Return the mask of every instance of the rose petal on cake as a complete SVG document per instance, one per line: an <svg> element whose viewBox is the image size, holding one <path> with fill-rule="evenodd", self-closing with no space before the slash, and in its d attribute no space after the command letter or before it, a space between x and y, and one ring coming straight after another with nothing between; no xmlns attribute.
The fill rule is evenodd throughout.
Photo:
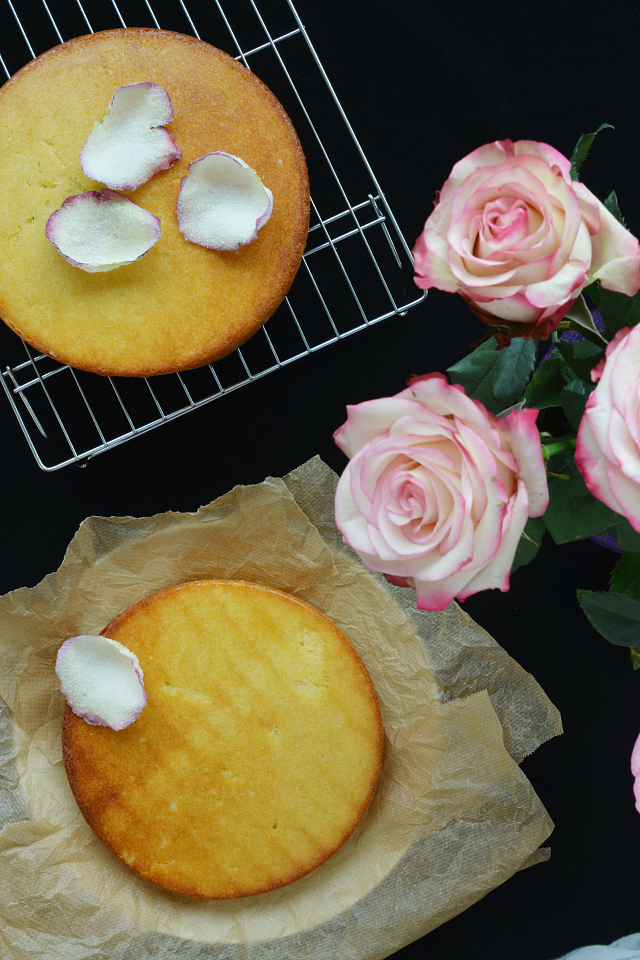
<svg viewBox="0 0 640 960"><path fill-rule="evenodd" d="M58 651L55 670L60 682L61 690L73 712L92 725L103 725L120 731L138 718L147 701L143 680L143 673L136 655L120 643L103 636L82 635L66 640Z"/></svg>
<svg viewBox="0 0 640 960"><path fill-rule="evenodd" d="M271 215L273 204L272 192L263 184L259 176L242 159L223 152L212 152L192 162L188 167L189 175L182 178L177 204L178 223L180 231L187 240L212 249L232 251L256 239L259 230L268 220Z"/></svg>
<svg viewBox="0 0 640 960"><path fill-rule="evenodd" d="M111 190L105 189L100 191L92 191L67 198L59 209L50 216L46 228L46 236L67 262L88 272L101 272L110 270L138 260L151 249L161 236L160 220L125 196Z"/></svg>
<svg viewBox="0 0 640 960"><path fill-rule="evenodd" d="M86 176L104 183L113 190L134 190L150 179L157 172L168 169L181 158L181 151L164 125L173 120L173 110L170 97L162 87L150 82L142 82L119 87L113 95L105 117L95 124L80 152L81 167Z"/></svg>

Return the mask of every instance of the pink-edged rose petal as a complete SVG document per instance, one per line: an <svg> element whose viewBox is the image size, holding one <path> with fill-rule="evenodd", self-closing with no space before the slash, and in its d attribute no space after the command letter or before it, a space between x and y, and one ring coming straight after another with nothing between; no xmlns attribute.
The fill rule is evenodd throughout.
<svg viewBox="0 0 640 960"><path fill-rule="evenodd" d="M193 162L188 167L189 175L182 179L177 205L177 215L179 228L185 239L211 249L232 251L255 240L259 229L270 219L273 203L272 193L262 182L257 173L238 157L222 152L212 152Z"/></svg>
<svg viewBox="0 0 640 960"><path fill-rule="evenodd" d="M105 272L138 260L151 249L161 236L160 220L125 196L111 190L106 189L101 191L92 191L67 198L59 209L50 216L46 228L46 236L68 263L88 272Z"/></svg>
<svg viewBox="0 0 640 960"><path fill-rule="evenodd" d="M181 152L164 125L173 120L173 110L170 98L166 91L155 83L143 82L121 87L114 92L104 119L95 123L80 152L80 162L85 175L115 190L134 190L150 179L157 172L168 169L181 158Z"/></svg>
<svg viewBox="0 0 640 960"><path fill-rule="evenodd" d="M638 736L633 749L631 759L631 772L635 779L634 786L634 792L636 809L640 812L640 736Z"/></svg>
<svg viewBox="0 0 640 960"><path fill-rule="evenodd" d="M640 326L620 329L607 347L604 362L600 362L595 369L596 388L589 398L578 430L575 460L591 493L616 512L625 516L636 531L640 532Z"/></svg>
<svg viewBox="0 0 640 960"><path fill-rule="evenodd" d="M58 651L55 670L61 685L61 691L74 713L93 725L107 726L120 731L138 718L147 701L142 672L137 656L117 641L102 636L83 635L66 640Z"/></svg>

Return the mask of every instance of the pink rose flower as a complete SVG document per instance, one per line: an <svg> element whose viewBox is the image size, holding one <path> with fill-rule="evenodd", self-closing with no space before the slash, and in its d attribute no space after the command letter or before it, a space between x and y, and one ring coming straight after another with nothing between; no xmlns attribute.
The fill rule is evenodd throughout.
<svg viewBox="0 0 640 960"><path fill-rule="evenodd" d="M613 510L625 516L636 531L640 532L640 326L620 330L607 347L604 368L599 364L591 375L597 380L597 387L588 399L578 432L575 459L590 492Z"/></svg>
<svg viewBox="0 0 640 960"><path fill-rule="evenodd" d="M393 584L415 586L419 609L442 610L457 596L460 600L487 588L509 589L509 571L527 518L544 514L549 499L539 434L535 425L538 410L518 410L501 419L488 412L482 404L466 396L462 386L449 384L443 375L437 372L417 379L398 395L348 407L348 421L333 435L337 444L350 459L336 490L336 523L344 538L370 569L384 573Z"/></svg>
<svg viewBox="0 0 640 960"><path fill-rule="evenodd" d="M598 279L605 288L632 296L640 289L640 244L583 184L570 180L570 161L549 145L537 142L504 140L482 146L455 165L414 248L416 284L420 287L460 293L474 312L490 325L502 326L521 337L547 337L567 313L585 286Z"/></svg>
<svg viewBox="0 0 640 960"><path fill-rule="evenodd" d="M631 758L631 772L635 779L634 786L634 793L636 804L636 808L640 813L640 737L639 735L634 747Z"/></svg>

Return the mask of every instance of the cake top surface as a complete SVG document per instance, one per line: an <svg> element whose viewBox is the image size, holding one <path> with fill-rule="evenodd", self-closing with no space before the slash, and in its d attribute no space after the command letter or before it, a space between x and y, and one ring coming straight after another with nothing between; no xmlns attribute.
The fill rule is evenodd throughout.
<svg viewBox="0 0 640 960"><path fill-rule="evenodd" d="M363 816L375 790L381 764L383 732L376 694L362 661L341 631L313 608L281 591L241 581L199 581L170 588L138 603L111 622L102 633L134 651L144 672L148 701L139 719L122 731L91 726L66 708L63 730L63 751L70 784L85 819L108 848L140 876L172 891L194 897L226 899L263 893L294 881L322 864L347 840Z"/></svg>
<svg viewBox="0 0 640 960"><path fill-rule="evenodd" d="M0 158L0 317L35 348L71 365L105 374L142 376L199 366L228 354L257 330L281 303L298 269L308 230L309 190L304 156L292 124L278 101L252 72L209 44L177 33L129 27L77 38L50 50L22 68L0 91L0 134L6 147ZM128 196L161 220L162 237L141 260L106 273L87 273L67 263L45 237L46 220L69 197L104 187L82 174L79 153L94 124L102 119L117 88L139 82L157 84L170 96L175 118L167 127L183 155L169 170L162 170ZM211 250L185 240L178 228L176 205L180 185L190 163L215 150L241 158L273 193L273 213L254 241L236 251Z"/></svg>

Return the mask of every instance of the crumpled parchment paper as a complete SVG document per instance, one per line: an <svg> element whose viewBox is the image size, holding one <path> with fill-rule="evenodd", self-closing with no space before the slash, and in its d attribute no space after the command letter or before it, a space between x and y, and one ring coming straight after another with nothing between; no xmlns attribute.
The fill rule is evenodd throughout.
<svg viewBox="0 0 640 960"><path fill-rule="evenodd" d="M235 489L193 514L168 513L149 518L88 518L77 531L60 568L35 587L17 590L0 599L0 694L5 704L0 720L0 938L6 960L146 960L166 958L185 960L382 960L467 907L519 870L547 857L539 848L554 826L517 763L561 729L559 714L536 682L454 603L443 613L417 612L414 592L394 587L366 569L341 539L332 520L336 475L317 457L284 478ZM314 605L342 629L363 658L378 692L386 735L382 774L374 799L358 829L336 855L309 876L272 893L230 901L201 901L170 894L139 878L106 850L82 819L66 781L59 740L64 702L53 670L58 645L69 636L100 632L116 614L145 596L170 585L200 578L246 579L283 589Z"/></svg>

